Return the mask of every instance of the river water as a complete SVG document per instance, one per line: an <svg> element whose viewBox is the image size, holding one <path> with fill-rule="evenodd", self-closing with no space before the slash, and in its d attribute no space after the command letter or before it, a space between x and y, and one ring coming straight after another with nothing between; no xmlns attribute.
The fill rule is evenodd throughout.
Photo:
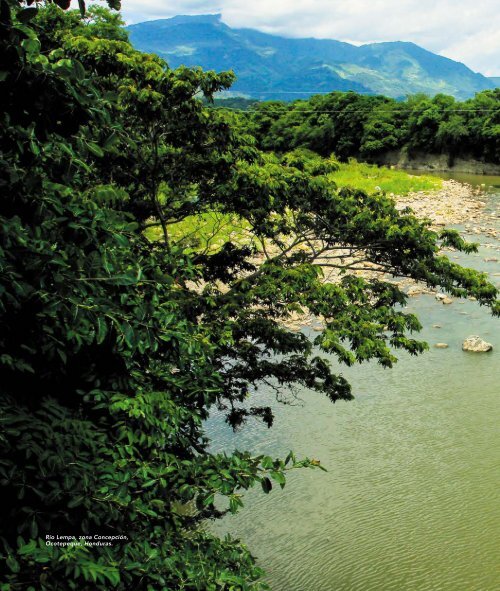
<svg viewBox="0 0 500 591"><path fill-rule="evenodd" d="M318 395L305 392L295 406L274 404L276 419L271 430L255 421L235 435L216 414L208 423L215 449L247 449L257 454L284 455L292 448L298 457L319 458L329 472L302 469L290 474L286 488L267 495L256 489L245 494L245 509L213 526L219 534L228 533L243 540L267 572L267 580L273 591L498 591L500 587L500 484L499 480L500 442L497 429L500 422L500 321L473 302L456 300L446 307L427 294L409 299L408 310L417 313L424 327L420 336L430 344L430 351L416 358L405 354L391 371L370 363L352 368L338 368L352 381L356 400L332 404ZM482 236L471 237L484 243L477 255L455 255L458 262L489 272L492 281L499 283L499 265L483 259L499 255L498 245ZM486 193L489 211L499 206L500 178L461 176L457 180L493 185ZM494 345L493 352L485 354L464 353L460 346L464 338L475 333ZM257 395L261 403L274 401L272 393L263 391ZM447 350L432 347L438 341L450 344Z"/></svg>

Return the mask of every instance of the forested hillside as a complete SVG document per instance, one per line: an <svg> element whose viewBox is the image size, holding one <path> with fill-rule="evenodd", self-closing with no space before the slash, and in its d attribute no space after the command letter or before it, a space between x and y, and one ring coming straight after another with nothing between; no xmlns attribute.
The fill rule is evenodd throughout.
<svg viewBox="0 0 500 591"><path fill-rule="evenodd" d="M293 387L322 394L333 402L352 398L350 383L332 367L329 357L348 365L372 360L391 368L399 350L419 354L427 347L413 335L420 329L418 318L404 310L405 294L382 274L410 277L458 296L471 296L497 314L496 289L482 273L460 267L440 252L441 245L468 252L475 250L453 230L435 231L385 195L335 187L336 160L301 150L287 152L278 132L265 135L265 127L280 126L280 117L265 104L252 116L259 144L277 152L262 151L239 115L207 107L205 101L232 85L234 76L186 68L171 69L160 57L141 53L130 45L117 12L93 7L84 19L63 0L40 8L15 0L0 0L0 230L0 483L3 503L0 519L1 591L88 591L263 590L262 572L242 542L208 533L203 523L241 509L245 490L257 485L266 493L285 484L290 470L321 467L319 460L260 456L241 449L225 453L212 453L204 422L215 407L235 429L252 419L273 423L273 409L254 403L254 390L267 383L285 399ZM342 142L330 146L324 132L332 124L318 113L318 138L307 139L321 154L335 149L342 158L358 146L363 120L348 117ZM282 323L304 308L322 319L325 327L312 343L302 332L292 333ZM217 231L236 226L238 233L223 231L201 240L199 228L209 215ZM323 282L320 255L340 273L337 283ZM353 273L369 263L380 279L366 279ZM300 105L279 106L283 118L292 117Z"/></svg>
<svg viewBox="0 0 500 591"><path fill-rule="evenodd" d="M447 154L451 165L455 157L473 158L487 162L500 163L500 89L482 91L472 99L460 102L450 96L438 95L432 98L419 94L401 102L382 96L364 96L354 93L336 93L288 103L277 101L257 103L246 106L248 113L242 113L241 117L262 148L281 152L301 147L310 149L322 155L333 153L342 160L352 157L375 161L388 152L394 150L405 150L409 153ZM226 101L219 101L217 106L223 106Z"/></svg>
<svg viewBox="0 0 500 591"><path fill-rule="evenodd" d="M494 88L495 84L488 78L472 71L465 65L429 51L412 43L400 41L367 44L360 46L332 39L296 38L282 37L251 29L234 29L222 22L221 15L182 16L133 24L128 27L132 44L138 49L159 55L173 67L182 65L197 66L218 71L233 70L237 77L230 93L266 100L274 99L293 100L324 92L341 91L355 91L362 94L379 94L399 98L418 93L432 94L445 93L464 100L483 90Z"/></svg>

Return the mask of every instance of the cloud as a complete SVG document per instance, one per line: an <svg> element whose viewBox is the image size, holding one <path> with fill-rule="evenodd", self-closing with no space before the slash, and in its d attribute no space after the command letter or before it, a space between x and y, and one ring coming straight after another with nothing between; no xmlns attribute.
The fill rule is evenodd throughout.
<svg viewBox="0 0 500 591"><path fill-rule="evenodd" d="M356 44L396 40L411 41L441 55L463 62L472 69L488 75L500 75L500 13L497 0L276 0L162 0L123 0L123 15L128 23L161 18L167 18L180 14L198 14L221 13L223 21L233 27L255 28L265 32L291 37L305 37L328 38L348 41Z"/></svg>

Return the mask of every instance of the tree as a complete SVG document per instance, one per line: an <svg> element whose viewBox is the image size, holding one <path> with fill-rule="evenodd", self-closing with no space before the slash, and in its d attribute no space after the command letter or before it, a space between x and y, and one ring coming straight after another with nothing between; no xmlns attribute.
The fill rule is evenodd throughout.
<svg viewBox="0 0 500 591"><path fill-rule="evenodd" d="M2 589L258 589L261 572L244 546L235 540L221 540L200 528L201 521L240 509L242 491L259 483L267 494L275 483L284 486L288 469L320 466L317 460L275 459L238 451L231 454L210 454L203 424L214 405L226 410L228 422L236 428L252 416L272 424L272 409L251 405L251 392L265 382L282 391L299 386L322 392L333 401L352 397L349 384L333 372L321 352L335 353L346 364L374 359L389 367L395 360L393 348L418 353L426 347L408 334L419 328L418 320L399 309L405 294L383 278L369 281L351 273L369 262L385 273L409 276L458 295L474 295L481 304L495 307L496 290L481 273L461 268L438 253L440 243L471 251L454 231L437 234L407 212L399 213L390 199L354 191L337 191L329 177L336 163L306 151L278 155L259 152L239 122L222 111L207 108L204 101L231 84L232 75L182 68L173 72L162 59L135 51L114 28L118 21L102 13L86 21L53 9L43 13L20 7L12 0L2 0L0 49L2 118L0 183L6 194L0 206L1 241L0 260L0 411L4 428L0 444L0 481L5 501L1 523ZM303 334L290 333L281 321L305 307L325 320L326 328L313 345ZM58 545L45 535L127 536L111 545ZM217 220L213 238L193 244L192 233L206 217ZM340 281L326 284L321 275L326 267L340 271ZM235 218L239 230L223 231Z"/></svg>
<svg viewBox="0 0 500 591"><path fill-rule="evenodd" d="M492 162L498 162L500 158L500 89L496 89L482 92L477 94L475 98L464 103L466 125L470 135L466 147L472 154L481 159Z"/></svg>
<svg viewBox="0 0 500 591"><path fill-rule="evenodd" d="M401 102L382 96L363 96L352 93L335 92L325 96L314 96L309 99L289 103L267 102L256 105L252 112L241 117L247 124L247 129L257 138L260 149L283 152L299 147L312 150L324 156L334 152L342 161L352 157L372 160L390 151L404 148L408 151L418 151L430 154L441 153L448 154L451 166L454 157L477 158L483 161L495 163L498 159L498 148L500 140L499 121L500 114L499 99L500 93L496 90L480 92L472 99L459 103L452 97L440 94L431 99L425 95L414 95Z"/></svg>

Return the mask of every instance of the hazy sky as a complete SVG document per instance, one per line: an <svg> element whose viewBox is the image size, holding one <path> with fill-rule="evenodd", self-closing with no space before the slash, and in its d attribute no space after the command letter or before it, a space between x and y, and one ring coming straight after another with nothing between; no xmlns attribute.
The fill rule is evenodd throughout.
<svg viewBox="0 0 500 591"><path fill-rule="evenodd" d="M400 40L414 42L434 52L464 63L472 69L491 76L500 76L500 0L122 0L122 13L128 24L158 18L166 18L179 14L198 14L221 13L223 21L233 27L248 27L284 36L330 38L358 44L371 42Z"/></svg>

